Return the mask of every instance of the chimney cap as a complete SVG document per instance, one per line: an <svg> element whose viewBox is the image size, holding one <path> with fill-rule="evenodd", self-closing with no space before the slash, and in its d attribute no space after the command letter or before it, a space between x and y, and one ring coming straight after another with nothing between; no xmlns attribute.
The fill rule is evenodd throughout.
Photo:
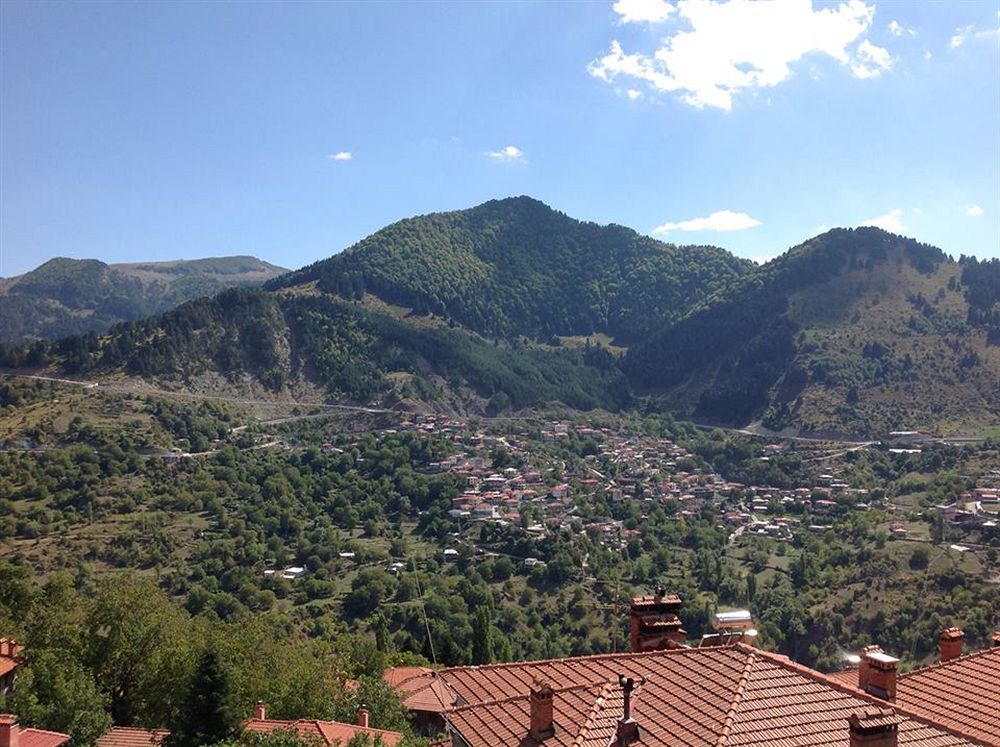
<svg viewBox="0 0 1000 747"><path fill-rule="evenodd" d="M874 707L858 710L851 713L848 720L852 730L861 733L877 733L896 729L901 721L893 709Z"/></svg>
<svg viewBox="0 0 1000 747"><path fill-rule="evenodd" d="M885 667L894 667L898 664L899 659L885 653L880 649L870 651L866 650L864 657L870 661L877 663Z"/></svg>
<svg viewBox="0 0 1000 747"><path fill-rule="evenodd" d="M952 626L944 629L940 632L939 637L946 640L955 640L964 638L964 630L961 628Z"/></svg>

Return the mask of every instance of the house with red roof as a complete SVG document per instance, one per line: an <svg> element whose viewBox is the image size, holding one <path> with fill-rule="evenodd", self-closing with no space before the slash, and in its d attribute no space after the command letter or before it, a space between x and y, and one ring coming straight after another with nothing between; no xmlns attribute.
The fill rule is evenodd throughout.
<svg viewBox="0 0 1000 747"><path fill-rule="evenodd" d="M0 638L0 695L6 695L12 691L17 674L17 669L25 662L24 647L13 638Z"/></svg>
<svg viewBox="0 0 1000 747"><path fill-rule="evenodd" d="M630 612L631 652L551 660L462 667L413 674L399 683L410 693L420 693L419 709L439 715L451 747L611 747L664 745L874 747L946 747L1000 745L1000 635L994 648L962 656L960 630L942 632L942 664L898 675L898 660L874 646L865 649L857 670L830 676L753 646L754 630L721 630L695 647L687 646L679 617L679 600L661 593L635 599Z"/></svg>
<svg viewBox="0 0 1000 747"><path fill-rule="evenodd" d="M351 724L342 722L311 719L285 720L267 719L265 704L257 703L254 710L254 717L245 722L244 727L249 732L268 733L278 730L292 730L308 741L316 741L329 747L338 747L346 744L360 734L374 741L379 740L387 747L395 747L403 738L403 733L369 727L369 711L363 707L358 710L357 723Z"/></svg>
<svg viewBox="0 0 1000 747"><path fill-rule="evenodd" d="M0 714L0 747L59 747L71 739L70 735L56 732L30 728L21 728L17 715L9 714Z"/></svg>

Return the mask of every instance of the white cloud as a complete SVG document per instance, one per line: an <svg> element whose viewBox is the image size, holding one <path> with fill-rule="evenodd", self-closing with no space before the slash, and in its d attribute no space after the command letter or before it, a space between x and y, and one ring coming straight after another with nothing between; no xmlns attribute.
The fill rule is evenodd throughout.
<svg viewBox="0 0 1000 747"><path fill-rule="evenodd" d="M983 40L1000 38L1000 22L996 27L985 29L979 29L973 24L958 28L950 40L949 45L951 49L956 49L964 45L966 41L973 40L978 41ZM1000 12L997 17L1000 18Z"/></svg>
<svg viewBox="0 0 1000 747"><path fill-rule="evenodd" d="M352 160L352 153L347 151L342 151L334 154L328 155L327 158L334 161L347 161Z"/></svg>
<svg viewBox="0 0 1000 747"><path fill-rule="evenodd" d="M673 231L712 231L721 232L742 230L761 225L760 221L753 218L746 213L727 210L712 212L709 216L677 222L668 222L653 228L652 233L657 235L669 233Z"/></svg>
<svg viewBox="0 0 1000 747"><path fill-rule="evenodd" d="M931 60L933 56L932 52L930 50L926 50L923 56L925 61L926 60Z"/></svg>
<svg viewBox="0 0 1000 747"><path fill-rule="evenodd" d="M902 220L902 209L896 208L879 217L868 219L858 224L861 226L872 226L880 228L893 233L901 234L907 230Z"/></svg>
<svg viewBox="0 0 1000 747"><path fill-rule="evenodd" d="M977 204L973 204L967 208L965 212L966 216L971 217L980 217L984 214L984 210L981 206Z"/></svg>
<svg viewBox="0 0 1000 747"><path fill-rule="evenodd" d="M508 145L497 151L487 151L486 155L492 159L499 161L509 162L514 161L524 161L524 154L520 149L513 145Z"/></svg>
<svg viewBox="0 0 1000 747"><path fill-rule="evenodd" d="M872 77L892 64L888 52L865 41L854 53L850 49L871 27L874 9L862 0L843 0L837 5L814 10L811 0L726 0L722 2L705 2L701 0L677 0L676 13L691 28L667 35L653 53L626 52L618 40L612 41L608 54L591 62L587 69L592 76L609 82L620 76L640 81L660 92L676 92L683 101L699 108L708 106L730 110L733 96L744 89L772 87L787 79L792 73L790 66L810 54L824 54L847 66L860 65L863 77Z"/></svg>
<svg viewBox="0 0 1000 747"><path fill-rule="evenodd" d="M892 20L888 25L888 29L891 34L896 37L900 37L904 35L912 36L916 36L916 31L901 24L897 20Z"/></svg>
<svg viewBox="0 0 1000 747"><path fill-rule="evenodd" d="M631 88L627 90L626 94L630 100L636 100L642 97L643 95L642 91L635 89Z"/></svg>
<svg viewBox="0 0 1000 747"><path fill-rule="evenodd" d="M858 47L855 60L851 65L851 70L856 77L863 79L876 77L891 68L894 61L886 49L873 45L866 39Z"/></svg>
<svg viewBox="0 0 1000 747"><path fill-rule="evenodd" d="M676 8L665 0L617 0L613 6L613 11L619 15L621 23L640 22L655 23L663 21L675 12Z"/></svg>

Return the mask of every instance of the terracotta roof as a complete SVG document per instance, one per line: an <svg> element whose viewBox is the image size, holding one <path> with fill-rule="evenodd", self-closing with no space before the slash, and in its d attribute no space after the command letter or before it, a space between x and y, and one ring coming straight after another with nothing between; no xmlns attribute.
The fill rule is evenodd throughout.
<svg viewBox="0 0 1000 747"><path fill-rule="evenodd" d="M249 719L244 725L248 731L267 733L280 729L295 730L301 737L316 739L328 745L336 744L338 742L345 744L360 733L373 737L380 737L387 747L394 747L404 736L398 732L362 727L357 725L333 721L324 721L305 719L294 721L267 719Z"/></svg>
<svg viewBox="0 0 1000 747"><path fill-rule="evenodd" d="M928 714L938 722L988 743L1000 745L1000 647L994 647L898 676L896 700L898 705Z"/></svg>
<svg viewBox="0 0 1000 747"><path fill-rule="evenodd" d="M19 743L20 747L58 747L66 743L71 739L70 735L38 729L31 728L21 729L19 736Z"/></svg>
<svg viewBox="0 0 1000 747"><path fill-rule="evenodd" d="M533 680L544 680L553 686L555 735L544 742L546 746L609 747L624 706L617 677L624 673L642 683L633 695L632 714L639 727L638 745L701 745L734 746L825 745L847 747L850 715L888 706L885 702L780 656L762 652L744 644L706 648L669 650L639 654L622 654L441 670L440 675L468 705L447 712L444 717L471 747L495 747L499 745L534 746L527 734L530 707L527 695ZM923 715L892 709L899 722L899 744L926 747L955 747L975 742L930 723Z"/></svg>
<svg viewBox="0 0 1000 747"><path fill-rule="evenodd" d="M426 667L414 666L399 666L389 668L384 671L382 677L383 681L392 687L395 688L409 679L432 673L434 670Z"/></svg>
<svg viewBox="0 0 1000 747"><path fill-rule="evenodd" d="M161 745L163 741L169 734L169 730L161 729L150 730L138 728L115 726L96 740L96 747L149 747Z"/></svg>

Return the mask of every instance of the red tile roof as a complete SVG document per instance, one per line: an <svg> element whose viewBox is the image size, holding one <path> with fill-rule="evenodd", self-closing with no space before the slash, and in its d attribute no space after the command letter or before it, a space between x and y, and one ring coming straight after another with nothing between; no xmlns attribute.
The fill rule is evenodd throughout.
<svg viewBox="0 0 1000 747"><path fill-rule="evenodd" d="M340 743L345 744L360 733L372 737L379 737L389 747L394 747L404 736L398 732L363 727L340 722L305 719L294 721L267 719L249 719L244 726L250 732L269 733L278 729L286 729L293 730L303 737L317 739L328 745Z"/></svg>
<svg viewBox="0 0 1000 747"><path fill-rule="evenodd" d="M20 747L58 747L66 743L71 739L70 735L38 729L31 728L21 729L19 736L19 743Z"/></svg>
<svg viewBox="0 0 1000 747"><path fill-rule="evenodd" d="M526 731L529 723L529 689L534 680L549 682L555 691L554 710L555 735L544 742L546 746L609 747L624 706L618 676L625 673L640 683L633 695L632 713L641 733L635 745L731 745L735 746L818 745L845 747L848 743L848 718L856 712L891 705L782 657L741 644L700 649L676 649L640 654L616 654L548 661L446 669L439 673L465 704L445 714L446 719L471 747L534 746ZM925 715L894 707L899 723L899 744L926 747L954 747L976 743L932 723Z"/></svg>
<svg viewBox="0 0 1000 747"><path fill-rule="evenodd" d="M155 747L161 744L170 732L165 729L158 729L150 730L138 728L115 726L96 740L96 747Z"/></svg>
<svg viewBox="0 0 1000 747"><path fill-rule="evenodd" d="M896 703L905 708L910 708L932 716L934 720L984 742L1000 745L1000 647L994 647L898 676Z"/></svg>

